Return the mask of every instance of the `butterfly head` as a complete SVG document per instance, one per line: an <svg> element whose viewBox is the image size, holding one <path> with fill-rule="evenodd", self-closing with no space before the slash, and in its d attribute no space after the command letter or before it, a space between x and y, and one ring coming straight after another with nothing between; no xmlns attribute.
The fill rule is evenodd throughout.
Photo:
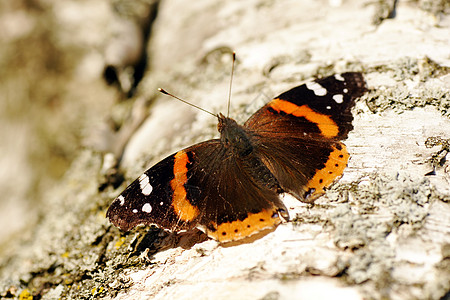
<svg viewBox="0 0 450 300"><path fill-rule="evenodd" d="M231 147L234 152L241 156L246 156L252 152L253 148L248 131L234 120L220 113L217 115L218 119L218 130L221 135L220 139L223 144L227 147Z"/></svg>

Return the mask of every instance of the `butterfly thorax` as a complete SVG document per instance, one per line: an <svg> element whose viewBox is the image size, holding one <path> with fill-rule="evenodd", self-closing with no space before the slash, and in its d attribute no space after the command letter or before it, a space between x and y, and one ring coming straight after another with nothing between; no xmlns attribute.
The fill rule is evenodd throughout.
<svg viewBox="0 0 450 300"><path fill-rule="evenodd" d="M220 139L225 147L231 147L233 151L238 155L242 157L246 157L253 152L253 146L250 139L251 138L248 133L243 126L239 125L236 121L230 118L224 116L223 114L219 113L218 116L218 130L221 135Z"/></svg>
<svg viewBox="0 0 450 300"><path fill-rule="evenodd" d="M234 153L241 158L240 162L242 165L244 171L245 169L255 181L259 184L278 193L282 191L277 180L266 166L254 152L254 147L251 141L251 136L245 128L232 119L219 114L218 117L219 121L218 126L218 130L221 135L221 141L225 147L231 148Z"/></svg>

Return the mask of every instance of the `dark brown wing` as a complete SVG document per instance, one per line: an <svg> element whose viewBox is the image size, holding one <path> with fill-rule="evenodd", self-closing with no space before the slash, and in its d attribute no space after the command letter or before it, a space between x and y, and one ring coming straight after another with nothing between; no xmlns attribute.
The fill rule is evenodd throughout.
<svg viewBox="0 0 450 300"><path fill-rule="evenodd" d="M344 73L311 82L292 89L278 96L259 110L243 125L254 133L256 137L255 152L268 167L277 179L284 190L292 194L301 201L310 202L323 192L324 188L331 184L337 177L341 176L349 158L345 145L340 140L345 139L348 133L353 127L351 123L353 118L351 112L355 98L361 96L365 91L365 83L361 73Z"/></svg>
<svg viewBox="0 0 450 300"><path fill-rule="evenodd" d="M129 186L112 204L108 211L107 216L113 224L124 230L128 230L139 224L154 224L175 231L197 227L203 230L211 237L223 242L241 239L264 229L276 226L284 219L288 218L287 210L275 191L255 182L246 163L242 161L229 150L218 140L211 140L180 151L168 157L148 170L138 179Z"/></svg>

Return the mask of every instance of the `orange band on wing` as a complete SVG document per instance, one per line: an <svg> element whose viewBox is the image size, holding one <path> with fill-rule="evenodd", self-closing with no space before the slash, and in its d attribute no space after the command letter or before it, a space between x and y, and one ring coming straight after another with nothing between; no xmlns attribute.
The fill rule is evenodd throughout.
<svg viewBox="0 0 450 300"><path fill-rule="evenodd" d="M317 170L314 177L310 179L305 189L307 190L314 189L311 199L313 199L318 196L324 192L324 188L328 186L337 178L343 174L343 172L347 165L348 160L350 156L348 153L344 144L341 144L341 147L333 147L333 150L330 154L324 168Z"/></svg>
<svg viewBox="0 0 450 300"><path fill-rule="evenodd" d="M199 212L198 208L194 206L188 201L186 189L184 185L187 181L187 165L189 161L188 155L183 151L179 151L175 156L174 165L174 178L170 182L171 187L173 191L172 205L176 214L180 220L188 222L193 220L198 216Z"/></svg>
<svg viewBox="0 0 450 300"><path fill-rule="evenodd" d="M287 114L290 114L299 117L303 117L309 121L317 125L322 134L328 138L332 138L337 136L339 132L339 128L337 125L329 116L315 112L306 105L299 106L287 101L280 99L273 99L269 104L273 109L279 112L281 111Z"/></svg>
<svg viewBox="0 0 450 300"><path fill-rule="evenodd" d="M243 220L238 220L226 223L223 223L217 226L217 224L212 224L212 226L216 228L216 231L207 230L208 236L217 240L221 242L226 242L231 241L238 240L256 233L262 230L267 228L271 228L281 223L281 219L278 214L275 208L271 210L265 210L265 209L258 213L249 213L247 217Z"/></svg>

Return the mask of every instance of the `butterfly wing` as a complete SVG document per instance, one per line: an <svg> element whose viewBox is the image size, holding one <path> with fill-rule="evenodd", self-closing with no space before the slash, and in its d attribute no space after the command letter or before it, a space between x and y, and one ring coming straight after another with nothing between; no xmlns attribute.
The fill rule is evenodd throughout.
<svg viewBox="0 0 450 300"><path fill-rule="evenodd" d="M351 112L355 99L365 92L365 82L361 73L351 72L320 79L294 88L280 95L261 108L243 125L254 133L256 137L255 151L278 180L283 190L292 194L301 201L312 202L329 185L338 177L341 176L349 158L345 145L340 140L345 139L348 133L353 127L351 123L353 119Z"/></svg>
<svg viewBox="0 0 450 300"><path fill-rule="evenodd" d="M108 210L107 216L114 225L126 231L140 224L154 224L175 231L197 227L206 232L209 236L222 242L236 240L246 237L266 228L271 228L281 223L283 219L288 219L287 210L279 198L277 192L254 181L246 163L236 156L218 140L210 140L180 151L166 158L148 170L135 181L120 195L116 198Z"/></svg>
<svg viewBox="0 0 450 300"><path fill-rule="evenodd" d="M176 180L180 179L175 176L174 172L176 156L172 154L149 169L127 187L113 202L109 208L106 215L114 225L124 231L128 231L140 224L155 224L161 227L174 230L188 229L193 227L189 222L183 221L188 218L189 214L193 214L196 209L187 207L186 206L184 220L177 215L171 202L177 190L172 189L172 185L176 186Z"/></svg>

